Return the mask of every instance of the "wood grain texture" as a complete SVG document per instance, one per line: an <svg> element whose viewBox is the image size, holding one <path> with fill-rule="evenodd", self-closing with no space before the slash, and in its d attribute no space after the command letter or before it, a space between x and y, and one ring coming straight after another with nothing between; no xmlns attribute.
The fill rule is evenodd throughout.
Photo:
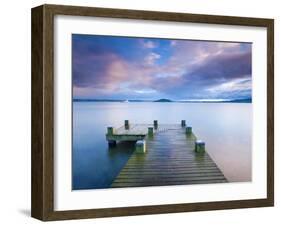
<svg viewBox="0 0 281 226"><path fill-rule="evenodd" d="M53 115L53 97L54 93L53 78L53 14L49 12L46 6L40 6L32 9L32 76L32 202L31 213L32 217L43 220L48 220L50 213L54 212L53 187L53 183L54 175L53 170L54 166L53 153L53 128L54 124Z"/></svg>
<svg viewBox="0 0 281 226"><path fill-rule="evenodd" d="M267 198L270 203L270 205L274 206L274 20L269 20L267 24Z"/></svg>
<svg viewBox="0 0 281 226"><path fill-rule="evenodd" d="M149 214L153 214L194 211L225 209L257 207L270 206L274 205L274 88L274 21L270 19L203 15L195 14L173 13L131 10L98 8L54 5L43 5L32 9L32 117L32 216L45 221L50 220L57 220L91 218ZM53 112L54 108L53 103L53 53L54 49L53 40L54 28L53 24L55 15L64 15L87 16L118 18L165 21L187 22L230 25L253 26L263 27L267 28L267 41L268 45L267 58L267 167L267 198L262 199L197 203L188 203L168 205L145 206L114 208L88 209L65 211L54 211L54 178L53 137L54 133L53 128L54 123L53 118Z"/></svg>
<svg viewBox="0 0 281 226"><path fill-rule="evenodd" d="M127 163L113 182L111 186L114 187L128 187L151 186L182 185L193 184L225 183L227 181L223 174L215 163L207 153L195 153L195 144L196 138L194 134L186 135L185 130L181 125L159 125L158 129L155 132L153 137L146 137L147 149L145 154L133 153ZM137 128L141 128L140 124Z"/></svg>
<svg viewBox="0 0 281 226"><path fill-rule="evenodd" d="M41 6L32 11L32 43L31 47L32 55L32 89L31 93L32 115L31 125L32 131L32 140L31 171L32 175L31 180L31 215L36 218L43 219L44 198L43 167L44 158L43 155L43 6Z"/></svg>

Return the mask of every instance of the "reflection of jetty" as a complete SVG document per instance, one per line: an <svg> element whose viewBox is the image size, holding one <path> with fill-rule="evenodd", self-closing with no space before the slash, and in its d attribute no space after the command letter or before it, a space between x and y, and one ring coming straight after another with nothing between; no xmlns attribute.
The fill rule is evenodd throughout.
<svg viewBox="0 0 281 226"><path fill-rule="evenodd" d="M154 121L153 124L129 124L129 120L125 120L125 125L117 129L108 126L106 137L110 147L114 147L120 141L136 141L136 150L126 164L112 184L113 187L156 186L165 185L196 184L215 183L228 182L216 164L205 151L205 143L196 139L191 127L187 127L184 120L179 124L166 125L162 124L158 125L158 121Z"/></svg>

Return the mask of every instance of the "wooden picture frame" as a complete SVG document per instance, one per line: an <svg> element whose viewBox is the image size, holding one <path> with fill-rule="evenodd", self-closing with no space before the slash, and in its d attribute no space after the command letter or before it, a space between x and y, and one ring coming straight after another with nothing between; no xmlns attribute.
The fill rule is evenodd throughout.
<svg viewBox="0 0 281 226"><path fill-rule="evenodd" d="M144 11L117 9L84 7L53 5L43 5L32 9L32 123L32 191L31 213L32 217L45 221L58 220L90 218L153 214L228 209L257 207L274 206L274 23L273 19L269 19L238 17L175 13ZM143 206L112 208L86 209L82 209L63 211L55 211L54 206L54 95L54 15L65 15L95 17L136 19L143 20L198 23L224 25L233 25L263 27L267 29L267 161L267 198L229 201L204 202L196 203L183 203L163 205Z"/></svg>

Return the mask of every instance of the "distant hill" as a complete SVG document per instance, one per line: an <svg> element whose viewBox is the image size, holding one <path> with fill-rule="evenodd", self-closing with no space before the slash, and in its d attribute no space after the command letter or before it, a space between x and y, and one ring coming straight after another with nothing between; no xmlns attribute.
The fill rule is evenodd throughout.
<svg viewBox="0 0 281 226"><path fill-rule="evenodd" d="M174 102L172 100L166 99L160 99L158 100L153 101L155 102Z"/></svg>
<svg viewBox="0 0 281 226"><path fill-rule="evenodd" d="M235 103L252 103L252 99L251 98L248 98L244 99L238 99L226 101L224 102Z"/></svg>

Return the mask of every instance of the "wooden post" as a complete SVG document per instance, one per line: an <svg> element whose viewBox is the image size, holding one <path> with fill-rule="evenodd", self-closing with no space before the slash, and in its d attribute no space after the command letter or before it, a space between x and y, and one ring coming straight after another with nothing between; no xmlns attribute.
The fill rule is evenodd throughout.
<svg viewBox="0 0 281 226"><path fill-rule="evenodd" d="M148 127L148 136L153 136L153 127Z"/></svg>
<svg viewBox="0 0 281 226"><path fill-rule="evenodd" d="M145 153L146 151L146 141L144 140L139 140L138 142L137 140L135 147L136 153Z"/></svg>
<svg viewBox="0 0 281 226"><path fill-rule="evenodd" d="M114 127L107 127L107 136L110 136L114 135ZM116 141L114 140L110 140L109 138L108 142L108 146L111 147L115 147L116 145Z"/></svg>
<svg viewBox="0 0 281 226"><path fill-rule="evenodd" d="M154 129L157 129L158 127L158 121L156 120L154 120L153 125L154 125Z"/></svg>
<svg viewBox="0 0 281 226"><path fill-rule="evenodd" d="M186 133L187 135L191 135L192 133L192 127L186 127Z"/></svg>
<svg viewBox="0 0 281 226"><path fill-rule="evenodd" d="M125 120L124 125L126 130L129 130L129 120Z"/></svg>
<svg viewBox="0 0 281 226"><path fill-rule="evenodd" d="M200 153L204 153L205 151L205 142L201 141L203 140L198 140L196 141L195 142L195 152Z"/></svg>
<svg viewBox="0 0 281 226"><path fill-rule="evenodd" d="M184 120L181 121L181 126L184 127L186 126L186 121Z"/></svg>
<svg viewBox="0 0 281 226"><path fill-rule="evenodd" d="M112 127L107 127L107 134L109 135L113 135L114 133L114 128Z"/></svg>

